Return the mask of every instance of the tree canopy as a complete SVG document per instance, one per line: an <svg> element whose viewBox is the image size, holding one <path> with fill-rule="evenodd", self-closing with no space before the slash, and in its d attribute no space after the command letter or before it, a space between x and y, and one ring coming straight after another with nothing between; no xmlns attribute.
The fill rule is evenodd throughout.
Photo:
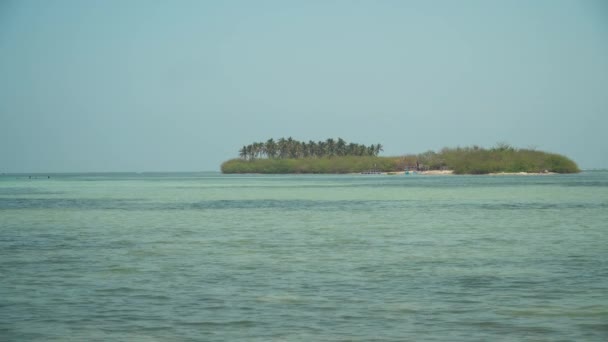
<svg viewBox="0 0 608 342"><path fill-rule="evenodd" d="M272 137L265 142L255 142L251 144L243 146L239 151L239 158L246 160L252 160L260 158L277 159L323 158L336 156L340 157L347 156L377 156L383 151L383 147L380 143L367 146L362 144L350 143L341 138L335 139L329 138L324 141L317 142L310 140L308 142L300 141L290 138L281 138L275 141Z"/></svg>

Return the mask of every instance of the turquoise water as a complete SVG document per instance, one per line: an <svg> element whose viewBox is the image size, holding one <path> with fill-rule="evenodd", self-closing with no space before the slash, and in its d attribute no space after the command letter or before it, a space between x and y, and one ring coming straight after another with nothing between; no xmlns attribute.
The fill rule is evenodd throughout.
<svg viewBox="0 0 608 342"><path fill-rule="evenodd" d="M608 337L608 172L599 171L570 175L538 176L364 176L360 175L230 176L211 173L187 174L106 174L33 176L0 175L0 341L168 341L213 341L236 340L261 341L401 341L405 340L450 341L605 341Z"/></svg>

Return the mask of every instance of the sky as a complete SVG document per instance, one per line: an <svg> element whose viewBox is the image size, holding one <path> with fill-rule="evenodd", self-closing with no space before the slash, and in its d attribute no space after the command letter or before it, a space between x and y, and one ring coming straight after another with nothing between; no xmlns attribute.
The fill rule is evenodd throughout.
<svg viewBox="0 0 608 342"><path fill-rule="evenodd" d="M499 142L563 154L572 158L583 168L608 168L608 3L601 0L409 1L270 1L0 0L0 172L219 171L221 162L238 156L239 147L253 142L286 137L307 141L341 137L347 141L366 144L381 143L387 156L477 144L488 148Z"/></svg>

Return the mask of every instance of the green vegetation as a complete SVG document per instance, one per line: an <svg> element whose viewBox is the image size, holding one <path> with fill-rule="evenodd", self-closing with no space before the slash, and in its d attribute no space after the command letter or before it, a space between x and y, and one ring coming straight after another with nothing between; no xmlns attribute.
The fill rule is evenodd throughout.
<svg viewBox="0 0 608 342"><path fill-rule="evenodd" d="M566 173L576 173L580 171L575 162L562 155L529 149L518 149L506 144L502 143L491 149L485 149L477 146L460 148L445 148L437 153L431 151L418 155L419 162L427 169L451 169L457 174L481 174L505 172L520 172L541 173L545 172Z"/></svg>
<svg viewBox="0 0 608 342"><path fill-rule="evenodd" d="M282 137L276 141L272 138L264 142L256 142L242 147L239 151L239 155L242 159L253 160L260 158L279 159L324 158L322 157L347 156L376 156L383 150L381 144L367 146L360 144L352 143L348 143L340 137L335 141L332 137L324 141L317 141L301 142L290 137L286 139Z"/></svg>
<svg viewBox="0 0 608 342"><path fill-rule="evenodd" d="M235 159L230 160L222 164L221 168L223 173L255 173L276 174L299 173L326 173L330 174L351 173L357 173L369 171L374 169L380 172L388 172L397 170L397 163L399 158L364 156L343 156L341 157L307 158L293 159L257 159L253 160Z"/></svg>
<svg viewBox="0 0 608 342"><path fill-rule="evenodd" d="M541 173L545 172L566 173L580 172L576 163L562 155L527 149L518 149L503 143L489 149L476 146L470 147L445 148L438 152L430 151L416 155L412 154L398 157L383 157L377 156L382 149L382 144L367 146L345 142L341 137L336 141L329 139L323 142L314 142L304 143L289 139L279 139L276 144L272 138L265 143L256 143L243 147L240 151L241 158L227 161L221 165L222 173L254 173L277 174L300 173L356 173L373 171L378 172L394 172L406 170L453 170L455 174L483 174L505 172L520 172Z"/></svg>

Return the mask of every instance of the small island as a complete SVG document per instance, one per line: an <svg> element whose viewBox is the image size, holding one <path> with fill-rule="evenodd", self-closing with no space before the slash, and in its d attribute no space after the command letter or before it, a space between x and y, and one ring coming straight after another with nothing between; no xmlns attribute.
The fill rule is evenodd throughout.
<svg viewBox="0 0 608 342"><path fill-rule="evenodd" d="M269 139L265 142L256 142L242 147L239 151L240 158L231 159L221 165L221 173L232 174L252 173L269 174L337 174L360 173L367 174L417 172L436 174L529 174L576 173L581 172L575 162L562 155L530 149L516 148L505 143L500 143L490 149L477 146L449 148L444 148L439 151L429 151L418 154L409 154L401 156L378 156L383 150L383 144L366 145L355 143L350 143L341 138L336 139L330 138L323 141L313 141L303 142L290 138Z"/></svg>

